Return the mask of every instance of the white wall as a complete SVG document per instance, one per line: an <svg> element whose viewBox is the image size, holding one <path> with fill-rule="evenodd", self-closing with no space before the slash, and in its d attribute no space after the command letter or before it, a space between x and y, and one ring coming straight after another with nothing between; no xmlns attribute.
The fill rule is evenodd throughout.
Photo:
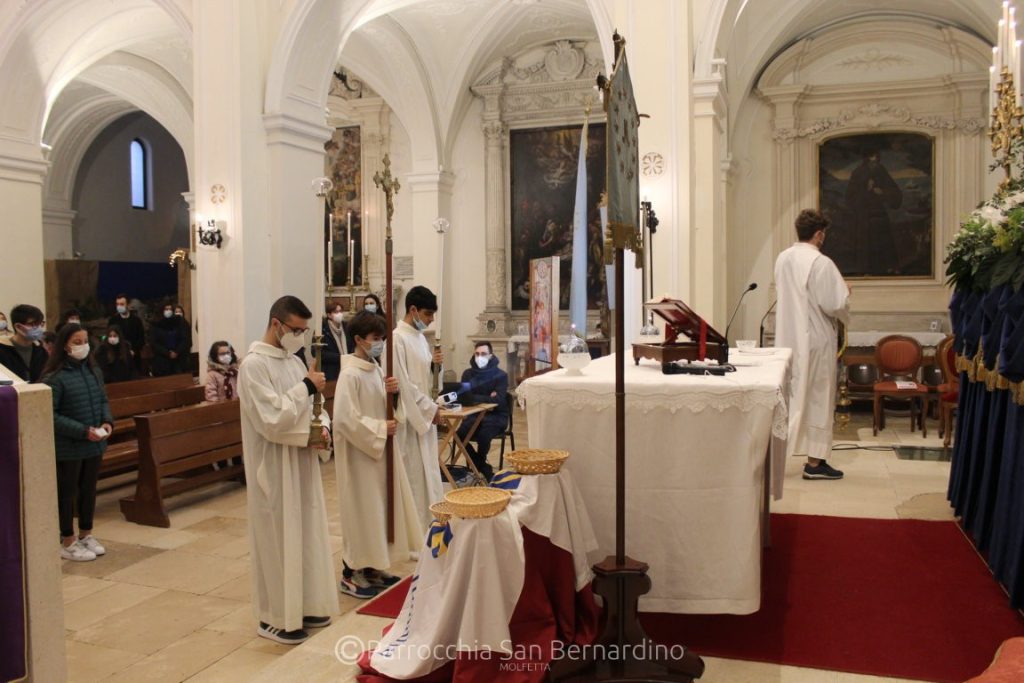
<svg viewBox="0 0 1024 683"><path fill-rule="evenodd" d="M77 212L73 222L73 247L89 260L158 262L166 261L172 250L189 246L189 224L187 206L180 195L189 189L186 165L182 150L170 134L149 115L138 112L123 116L98 135L84 157L76 179L73 207ZM150 155L151 181L151 201L148 210L131 207L129 145L135 137L145 141Z"/></svg>

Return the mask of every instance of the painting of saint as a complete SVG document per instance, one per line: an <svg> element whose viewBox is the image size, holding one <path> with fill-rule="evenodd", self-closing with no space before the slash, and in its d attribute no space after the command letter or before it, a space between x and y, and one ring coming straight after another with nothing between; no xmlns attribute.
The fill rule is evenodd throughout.
<svg viewBox="0 0 1024 683"><path fill-rule="evenodd" d="M509 289L512 310L524 310L530 307L530 263L532 259L560 256L560 281L562 285L557 293L561 307L568 309L571 274L573 220L581 125L549 128L510 131L511 183L511 261ZM597 206L605 184L605 125L591 123L588 130L587 171L589 233L600 235L600 219ZM588 309L597 309L603 296L602 282L600 278L600 249L588 248Z"/></svg>
<svg viewBox="0 0 1024 683"><path fill-rule="evenodd" d="M536 371L550 368L555 361L558 350L558 340L557 336L559 305L558 297L560 274L560 259L556 256L530 261L529 309L530 313L530 353L528 364L531 374Z"/></svg>
<svg viewBox="0 0 1024 683"><path fill-rule="evenodd" d="M933 273L934 215L934 196L933 139L926 135L907 133L878 133L844 136L827 140L819 146L819 207L833 221L822 250L834 260L844 277L931 277Z"/></svg>

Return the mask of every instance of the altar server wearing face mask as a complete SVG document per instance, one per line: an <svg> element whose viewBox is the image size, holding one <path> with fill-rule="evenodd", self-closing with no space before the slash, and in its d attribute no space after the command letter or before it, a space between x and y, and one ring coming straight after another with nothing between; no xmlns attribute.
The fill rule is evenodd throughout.
<svg viewBox="0 0 1024 683"><path fill-rule="evenodd" d="M325 345L321 351L321 365L327 381L334 381L338 379L341 367L341 357L354 351L354 341L349 337L347 326L344 321L344 312L341 303L337 301L328 301L327 314L323 322L322 331Z"/></svg>
<svg viewBox="0 0 1024 683"><path fill-rule="evenodd" d="M113 421L100 370L91 358L88 332L78 324L66 323L56 338L54 350L43 372L43 382L51 388L53 406L54 438L57 472L57 499L62 542L60 550L62 558L71 561L91 561L106 553L105 548L92 536L98 473ZM78 517L78 535L74 531L74 516Z"/></svg>
<svg viewBox="0 0 1024 683"><path fill-rule="evenodd" d="M467 444L467 450L478 470L489 480L493 475L493 468L487 461L491 441L499 436L507 429L509 414L507 399L508 383L507 373L499 368L498 358L494 355L491 343L486 341L476 343L470 367L462 373L462 391L460 391L460 401L467 404L493 403L497 406L485 415L471 440L477 445ZM460 438L464 440L472 424L473 420L464 420L458 431Z"/></svg>
<svg viewBox="0 0 1024 683"><path fill-rule="evenodd" d="M438 305L436 297L427 287L415 286L405 295L406 314L394 331L394 374L399 382L399 403L396 415L398 426L395 438L396 450L402 455L416 502L417 512L425 529L433 519L428 506L443 499L443 490L438 458L437 425L440 421L438 404L431 398L431 364L444 362L440 348L435 354L423 332L433 321Z"/></svg>
<svg viewBox="0 0 1024 683"><path fill-rule="evenodd" d="M27 382L38 382L43 374L43 369L48 359L48 354L41 344L45 331L44 316L41 310L34 306L23 304L13 307L10 313L10 322L13 329L13 335L6 337L0 337L0 363L11 372Z"/></svg>
<svg viewBox="0 0 1024 683"><path fill-rule="evenodd" d="M326 382L323 372L308 369L295 354L307 342L311 312L297 297L285 295L273 304L263 339L253 342L239 367L238 384L247 498L253 608L258 624L257 635L289 646L309 639L309 629L327 626L338 609L327 517L318 454L325 460L330 450L319 452L309 446L314 392L322 391ZM325 425L331 423L325 412L320 415ZM326 426L324 436L330 441Z"/></svg>

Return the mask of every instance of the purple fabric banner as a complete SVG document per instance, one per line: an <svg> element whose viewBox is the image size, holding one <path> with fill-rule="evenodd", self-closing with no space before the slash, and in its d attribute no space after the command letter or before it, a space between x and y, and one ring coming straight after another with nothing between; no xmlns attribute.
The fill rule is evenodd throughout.
<svg viewBox="0 0 1024 683"><path fill-rule="evenodd" d="M27 622L25 608L24 566L20 460L19 452L17 394L13 387L3 385L0 389L0 597L0 681L6 682L23 680L27 674Z"/></svg>

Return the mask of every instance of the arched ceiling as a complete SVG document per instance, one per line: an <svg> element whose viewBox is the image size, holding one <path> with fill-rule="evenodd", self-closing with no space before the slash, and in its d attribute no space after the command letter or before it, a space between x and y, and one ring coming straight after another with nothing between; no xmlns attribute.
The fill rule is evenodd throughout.
<svg viewBox="0 0 1024 683"><path fill-rule="evenodd" d="M388 101L415 140L417 129L428 125L435 148L429 156L433 164L448 164L455 133L471 103L470 85L487 69L505 57L520 53L535 45L567 37L597 39L597 30L586 0L546 0L542 2L496 2L492 0L383 0L369 4L355 20L353 30L340 55L339 63L354 70ZM414 151L414 155L427 162L428 153Z"/></svg>
<svg viewBox="0 0 1024 683"><path fill-rule="evenodd" d="M694 70L697 78L707 77L712 71L710 61L715 58L725 58L728 95L732 113L750 93L759 75L772 60L797 41L853 23L883 20L893 22L903 21L955 27L994 43L996 22L999 18L1001 3L996 0L719 0L711 5L708 12L709 20L697 42Z"/></svg>

